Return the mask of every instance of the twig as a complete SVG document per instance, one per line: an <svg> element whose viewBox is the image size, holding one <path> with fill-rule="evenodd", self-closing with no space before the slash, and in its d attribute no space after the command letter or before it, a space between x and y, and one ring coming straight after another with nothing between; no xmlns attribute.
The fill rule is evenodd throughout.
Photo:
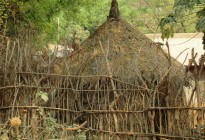
<svg viewBox="0 0 205 140"><path fill-rule="evenodd" d="M113 79L110 79L112 88L114 91L114 96L115 96L114 100L110 103L109 108L113 111L114 111L113 107L116 102L118 101L120 96L116 91L117 87L116 89ZM105 58L107 66L108 72L110 77L112 77L112 74L109 62L107 57L109 57L105 55L105 52L101 43L102 42L99 42L100 46ZM116 131L120 130L119 129L118 126L119 128L118 124L118 120L116 114L113 114L115 126ZM119 137L117 137L117 140L119 140ZM107 54L108 56L108 51Z"/></svg>
<svg viewBox="0 0 205 140"><path fill-rule="evenodd" d="M86 111L86 114L104 113L142 113L149 110L205 110L205 107L150 107L144 108L144 109L139 111L125 110L88 110L78 111L67 109L60 108L48 107L43 107L43 109L48 110L65 111L72 113L85 113ZM28 109L37 109L41 107L39 106L14 106L15 107L13 108ZM0 107L0 110L7 110L12 108L13 106L9 106L5 107Z"/></svg>
<svg viewBox="0 0 205 140"><path fill-rule="evenodd" d="M78 126L79 127L67 128L63 128L66 130L71 131L75 131L80 129L84 127L87 123L87 121L85 121L85 122Z"/></svg>
<svg viewBox="0 0 205 140"><path fill-rule="evenodd" d="M131 132L115 132L103 130L94 129L88 128L89 131L94 131L100 133L108 133L112 135L126 135L131 136L146 137L160 137L167 138L182 139L197 140L202 140L200 139L205 138L204 136L198 137L187 137L171 135L161 134L154 133L156 134L149 133L145 133Z"/></svg>

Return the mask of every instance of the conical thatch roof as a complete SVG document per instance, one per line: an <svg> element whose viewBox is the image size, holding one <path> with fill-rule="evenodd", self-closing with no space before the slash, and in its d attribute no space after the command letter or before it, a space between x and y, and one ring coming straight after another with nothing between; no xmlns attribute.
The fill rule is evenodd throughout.
<svg viewBox="0 0 205 140"><path fill-rule="evenodd" d="M131 82L140 75L142 76L155 78L155 80L164 77L168 70L170 64L168 59L168 55L160 48L156 46L154 42L149 39L139 31L137 30L124 20L118 19L120 20L108 20L103 24L86 40L82 43L80 51L77 58L82 66L81 73L78 74L89 75L109 75L108 72L107 64L105 60L105 55L107 56L109 63L112 75L121 79L126 79ZM183 72L184 68L180 63L172 59L171 77L181 77Z"/></svg>

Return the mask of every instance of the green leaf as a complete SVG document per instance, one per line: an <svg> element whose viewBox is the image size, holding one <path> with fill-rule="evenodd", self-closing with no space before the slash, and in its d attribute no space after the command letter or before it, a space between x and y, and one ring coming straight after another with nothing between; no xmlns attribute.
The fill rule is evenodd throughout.
<svg viewBox="0 0 205 140"><path fill-rule="evenodd" d="M49 98L48 97L48 93L42 91L38 91L36 95L36 96L41 98L44 102L47 102Z"/></svg>
<svg viewBox="0 0 205 140"><path fill-rule="evenodd" d="M46 103L48 100L48 94L46 93L45 95L45 93L41 95L41 99L43 99Z"/></svg>
<svg viewBox="0 0 205 140"><path fill-rule="evenodd" d="M200 19L200 17L204 17L205 15L205 8L203 8L203 9L197 12L197 15Z"/></svg>
<svg viewBox="0 0 205 140"><path fill-rule="evenodd" d="M174 26L176 22L175 17L174 18L173 14L171 14L165 18L162 18L159 24L162 34L161 38L164 40L165 38L167 39L171 37L173 37L175 31L174 30Z"/></svg>
<svg viewBox="0 0 205 140"><path fill-rule="evenodd" d="M196 27L197 31L201 32L205 32L205 17L201 17L197 22Z"/></svg>
<svg viewBox="0 0 205 140"><path fill-rule="evenodd" d="M44 108L40 107L39 108L39 112L42 117L44 114Z"/></svg>

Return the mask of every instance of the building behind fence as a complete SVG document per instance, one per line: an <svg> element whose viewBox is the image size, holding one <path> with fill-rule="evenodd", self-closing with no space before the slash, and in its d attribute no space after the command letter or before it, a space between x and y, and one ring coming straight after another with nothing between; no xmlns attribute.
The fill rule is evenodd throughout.
<svg viewBox="0 0 205 140"><path fill-rule="evenodd" d="M82 44L81 48L86 48L89 43L90 48L85 49L81 52L75 52L64 57L59 58L54 55L39 55L34 57L36 50L20 39L16 41L9 41L5 44L1 43L0 60L1 65L0 70L0 125L1 137L7 136L11 139L78 139L82 138L87 139L140 139L144 140L155 139L204 139L203 127L196 127L195 119L196 113L204 113L204 107L191 107L184 97L183 87L190 85L188 76L184 67L156 47L154 43L139 32L135 31L125 22L120 20L117 25L114 21L108 21L104 24ZM16 128L11 128L9 120L15 117L20 117L22 123L20 127ZM107 40L108 33L105 31L109 31L110 41ZM130 36L136 37L136 39L131 38ZM100 38L100 42L95 38ZM117 47L120 43L122 47ZM116 40L120 41L117 44Z"/></svg>

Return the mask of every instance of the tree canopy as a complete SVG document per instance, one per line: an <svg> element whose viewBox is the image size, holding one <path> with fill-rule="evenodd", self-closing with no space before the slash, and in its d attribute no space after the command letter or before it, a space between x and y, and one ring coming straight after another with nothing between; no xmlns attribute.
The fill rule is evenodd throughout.
<svg viewBox="0 0 205 140"><path fill-rule="evenodd" d="M24 36L28 35L31 36L34 43L39 46L42 46L48 43L60 43L64 40L72 39L73 35L75 34L83 40L101 24L106 20L109 13L110 5L112 0L99 0L95 1L91 0L0 0L0 35L12 37ZM135 26L139 28L143 33L152 33L159 32L158 25L161 18L168 14L171 10L174 0L118 0L121 17L125 19Z"/></svg>
<svg viewBox="0 0 205 140"><path fill-rule="evenodd" d="M160 27L162 32L162 37L163 39L171 37L173 37L174 33L177 32L177 28L178 24L182 24L182 26L185 32L188 30L190 32L196 32L196 31L205 33L205 0L175 0L172 12L166 17L161 19L160 23ZM204 40L203 45L205 42ZM205 36L204 39L205 41Z"/></svg>

